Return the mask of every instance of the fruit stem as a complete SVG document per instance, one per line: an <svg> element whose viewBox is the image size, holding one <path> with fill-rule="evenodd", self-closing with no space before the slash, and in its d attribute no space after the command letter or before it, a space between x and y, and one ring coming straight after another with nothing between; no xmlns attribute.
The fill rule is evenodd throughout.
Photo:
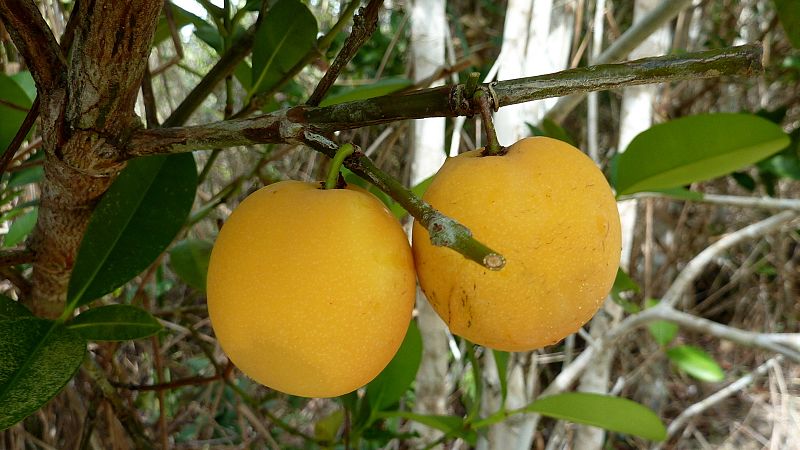
<svg viewBox="0 0 800 450"><path fill-rule="evenodd" d="M349 143L345 143L337 150L334 156L324 185L324 189L334 189L337 187L341 166L346 158L354 153L355 147Z"/></svg>
<svg viewBox="0 0 800 450"><path fill-rule="evenodd" d="M347 159L346 166L356 174L370 182L397 202L423 226L427 229L434 245L449 247L475 262L490 270L501 270L505 264L505 259L502 255L475 239L469 229L455 220L446 216L415 195L401 183L375 166L367 156L358 152L357 156ZM329 156L333 156L341 150L336 144L322 135L307 130L303 132L302 141L310 147Z"/></svg>
<svg viewBox="0 0 800 450"><path fill-rule="evenodd" d="M487 145L481 153L482 156L499 156L505 153L505 148L500 145L496 132L492 117L492 106L485 90L481 89L476 92L472 98L475 103L478 107L484 126L487 139Z"/></svg>

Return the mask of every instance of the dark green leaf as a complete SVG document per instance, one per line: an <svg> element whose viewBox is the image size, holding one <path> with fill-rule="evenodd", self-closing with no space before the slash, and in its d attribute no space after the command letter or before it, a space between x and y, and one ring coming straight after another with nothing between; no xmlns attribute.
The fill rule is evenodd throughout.
<svg viewBox="0 0 800 450"><path fill-rule="evenodd" d="M509 357L509 353L504 351L492 350L498 374L499 381L501 390L501 397L504 404L507 395L507 372Z"/></svg>
<svg viewBox="0 0 800 450"><path fill-rule="evenodd" d="M330 95L321 102L319 106L327 106L352 101L363 100L390 94L403 89L413 84L410 79L400 78L386 78L370 84L357 87L335 94Z"/></svg>
<svg viewBox="0 0 800 450"><path fill-rule="evenodd" d="M110 292L130 280L151 264L169 244L184 224L193 203L197 181L196 167L191 153L173 155L138 158L130 162L102 198L91 218L79 250L68 288L68 300L71 306L80 306Z"/></svg>
<svg viewBox="0 0 800 450"><path fill-rule="evenodd" d="M756 186L756 182L754 178L745 172L735 172L731 174L731 175L737 183L741 187L751 192L755 190Z"/></svg>
<svg viewBox="0 0 800 450"><path fill-rule="evenodd" d="M16 80L0 72L0 100L4 101L0 103L0 154L4 153L10 143L21 125L32 103L26 92Z"/></svg>
<svg viewBox="0 0 800 450"><path fill-rule="evenodd" d="M676 187L667 189L655 190L652 192L656 192L666 197L682 200L698 201L702 201L704 195L700 192L690 190L683 187Z"/></svg>
<svg viewBox="0 0 800 450"><path fill-rule="evenodd" d="M412 319L403 342L397 353L384 370L371 382L366 386L366 397L373 411L380 411L398 402L414 380L422 358L422 338L416 323Z"/></svg>
<svg viewBox="0 0 800 450"><path fill-rule="evenodd" d="M724 373L720 367L712 357L699 347L686 345L671 348L667 350L667 355L674 364L691 376L701 381L716 382L724 380Z"/></svg>
<svg viewBox="0 0 800 450"><path fill-rule="evenodd" d="M652 410L640 404L624 398L590 393L566 393L542 398L529 405L525 410L555 418L598 427L611 431L638 436L655 441L663 441L666 437L666 430L662 422Z"/></svg>
<svg viewBox="0 0 800 450"><path fill-rule="evenodd" d="M670 343L675 337L678 331L678 326L672 322L659 320L648 323L648 328L652 336L661 347L664 347ZM646 308L652 308L660 302L655 299L647 299L645 303Z"/></svg>
<svg viewBox="0 0 800 450"><path fill-rule="evenodd" d="M68 324L68 328L78 332L87 340L102 341L121 341L145 338L154 334L162 329L161 324L148 312L140 308L129 305L116 304L87 309L76 317Z"/></svg>
<svg viewBox="0 0 800 450"><path fill-rule="evenodd" d="M755 115L720 113L685 117L654 126L635 137L626 150L618 158L615 177L615 186L619 195L672 188L717 177L741 169L785 148L789 143L788 137L778 125Z"/></svg>
<svg viewBox="0 0 800 450"><path fill-rule="evenodd" d="M8 232L5 236L3 243L4 247L12 247L23 241L34 228L36 224L38 216L38 208L34 207L28 212L17 217L17 218L11 225Z"/></svg>
<svg viewBox="0 0 800 450"><path fill-rule="evenodd" d="M793 47L800 49L800 2L797 0L774 0L776 6L778 17L789 40Z"/></svg>
<svg viewBox="0 0 800 450"><path fill-rule="evenodd" d="M296 0L280 0L269 9L265 18L257 29L252 54L252 82L251 95L257 93L266 91L274 87L277 82L316 45L317 23L315 18L306 5Z"/></svg>
<svg viewBox="0 0 800 450"><path fill-rule="evenodd" d="M0 321L11 320L22 317L32 317L32 313L19 302L0 294Z"/></svg>
<svg viewBox="0 0 800 450"><path fill-rule="evenodd" d="M85 354L86 344L80 335L55 322L33 317L22 317L14 320L0 321L0 430L7 428L34 412L55 396L72 377L82 362Z"/></svg>
<svg viewBox="0 0 800 450"><path fill-rule="evenodd" d="M211 242L194 239L187 239L179 242L170 250L170 265L175 273L188 285L202 292L206 291L206 279L210 255L213 245Z"/></svg>

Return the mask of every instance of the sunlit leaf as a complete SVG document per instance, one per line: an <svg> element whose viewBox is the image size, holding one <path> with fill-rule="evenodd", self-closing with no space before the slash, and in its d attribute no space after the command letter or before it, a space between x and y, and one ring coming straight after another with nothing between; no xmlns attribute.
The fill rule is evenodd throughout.
<svg viewBox="0 0 800 450"><path fill-rule="evenodd" d="M666 429L657 415L650 409L640 404L630 400L618 397L591 393L580 393L574 392L544 397L537 400L527 407L526 410L555 418L598 427L611 431L638 436L655 441L663 441L666 437Z"/></svg>
<svg viewBox="0 0 800 450"><path fill-rule="evenodd" d="M616 162L615 185L618 194L623 195L639 192L667 189L713 178L739 170L785 148L789 143L789 138L778 125L756 115L718 113L691 116L656 125L636 136Z"/></svg>
<svg viewBox="0 0 800 450"><path fill-rule="evenodd" d="M689 375L701 381L716 382L724 380L724 373L720 367L712 357L699 347L687 345L682 345L671 348L667 350L667 355L674 364Z"/></svg>

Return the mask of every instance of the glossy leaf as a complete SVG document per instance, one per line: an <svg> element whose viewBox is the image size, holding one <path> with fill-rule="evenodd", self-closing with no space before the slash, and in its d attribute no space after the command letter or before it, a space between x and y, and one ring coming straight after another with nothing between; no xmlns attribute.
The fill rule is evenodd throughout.
<svg viewBox="0 0 800 450"><path fill-rule="evenodd" d="M416 376L422 357L422 338L415 321L411 320L410 324L403 342L397 353L384 370L371 382L366 386L366 397L373 411L382 410L398 402L403 395L409 388Z"/></svg>
<svg viewBox="0 0 800 450"><path fill-rule="evenodd" d="M277 82L316 45L316 40L318 29L315 17L304 4L296 0L278 0L269 10L256 32L252 55L252 80L251 95L257 93L266 91L274 87Z"/></svg>
<svg viewBox="0 0 800 450"><path fill-rule="evenodd" d="M800 50L800 1L796 0L774 0L778 16L779 19L787 36L793 47Z"/></svg>
<svg viewBox="0 0 800 450"><path fill-rule="evenodd" d="M323 100L319 106L328 106L351 101L363 100L386 95L399 91L412 85L411 80L403 78L389 78L380 80L368 85L359 86L330 95Z"/></svg>
<svg viewBox="0 0 800 450"><path fill-rule="evenodd" d="M0 100L4 101L0 103L0 139L0 154L4 153L10 143L21 125L32 103L25 90L15 79L0 72Z"/></svg>
<svg viewBox="0 0 800 450"><path fill-rule="evenodd" d="M87 340L102 341L119 341L139 339L151 336L163 328L159 322L148 312L140 308L129 305L117 304L87 309L68 323L68 328L78 332Z"/></svg>
<svg viewBox="0 0 800 450"><path fill-rule="evenodd" d="M9 320L24 317L31 317L33 316L31 312L19 302L0 294L0 321Z"/></svg>
<svg viewBox="0 0 800 450"><path fill-rule="evenodd" d="M755 115L720 113L691 116L656 125L636 136L617 160L614 181L618 194L623 195L644 191L668 189L721 176L743 168L783 149L789 144L789 138L778 125Z"/></svg>
<svg viewBox="0 0 800 450"><path fill-rule="evenodd" d="M38 208L34 207L29 211L17 217L16 219L11 225L8 232L5 236L3 243L4 247L12 247L23 241L30 233L34 228L36 224L38 216Z"/></svg>
<svg viewBox="0 0 800 450"><path fill-rule="evenodd" d="M71 305L78 306L89 302L119 287L137 275L155 260L174 238L184 223L193 203L197 181L196 167L192 155L187 153L178 155L146 157L132 160L115 181L101 200L91 218L79 250L68 289L68 300Z"/></svg>
<svg viewBox="0 0 800 450"><path fill-rule="evenodd" d="M31 73L27 70L24 70L17 73L9 76L13 79L26 95L31 105L35 99L37 92L36 85Z"/></svg>
<svg viewBox="0 0 800 450"><path fill-rule="evenodd" d="M195 239L187 239L179 242L170 250L170 265L173 271L188 285L202 292L206 291L206 279L210 257L213 246L211 242Z"/></svg>
<svg viewBox="0 0 800 450"><path fill-rule="evenodd" d="M83 338L77 333L52 321L31 317L23 317L13 320L0 321L0 430L15 424L40 408L59 392L72 377L82 362L85 354L86 344Z"/></svg>
<svg viewBox="0 0 800 450"><path fill-rule="evenodd" d="M663 441L666 437L666 430L662 422L652 410L640 404L630 400L618 397L591 393L582 393L572 392L540 398L524 409L530 412L534 412L550 417L598 427L611 431L638 436L655 441Z"/></svg>
<svg viewBox="0 0 800 450"><path fill-rule="evenodd" d="M720 367L712 357L699 347L686 345L682 345L671 348L667 350L667 355L672 362L679 368L694 378L702 381L717 382L724 380L724 373Z"/></svg>

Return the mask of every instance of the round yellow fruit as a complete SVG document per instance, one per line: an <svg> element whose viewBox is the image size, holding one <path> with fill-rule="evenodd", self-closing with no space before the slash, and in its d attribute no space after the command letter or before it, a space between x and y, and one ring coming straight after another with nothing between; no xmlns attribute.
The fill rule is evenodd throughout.
<svg viewBox="0 0 800 450"><path fill-rule="evenodd" d="M595 314L612 286L618 268L621 246L620 222L615 200L607 181L592 161L577 149L561 141L543 137L521 139L500 156L482 156L479 149L447 160L424 195L424 199L437 209L468 227L476 238L505 257L507 265L500 271L490 271L448 248L431 246L427 230L415 222L413 232L413 250L419 282L429 301L454 334L486 347L508 351L527 351L555 343L577 330Z"/></svg>
<svg viewBox="0 0 800 450"><path fill-rule="evenodd" d="M213 248L208 271L207 288L209 317L222 349L242 372L262 384L285 393L308 397L334 397L350 392L368 383L382 371L398 350L410 322L415 296L415 278L413 260L407 238L397 221L375 197L361 190L342 189L320 190L316 184L285 181L265 187L247 197L234 211L222 229Z"/></svg>

